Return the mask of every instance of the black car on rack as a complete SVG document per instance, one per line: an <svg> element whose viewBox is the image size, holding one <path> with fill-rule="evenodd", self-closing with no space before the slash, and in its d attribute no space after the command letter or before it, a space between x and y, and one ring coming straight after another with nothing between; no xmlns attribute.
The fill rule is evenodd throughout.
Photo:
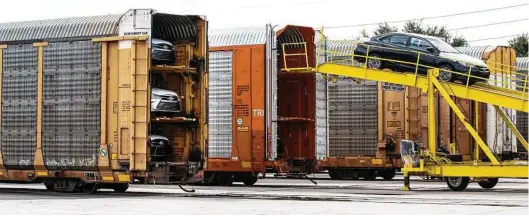
<svg viewBox="0 0 529 216"><path fill-rule="evenodd" d="M395 71L408 72L416 72L417 62L419 63L418 74L426 74L428 69L433 68L441 68L439 79L443 81L454 81L458 80L466 84L468 76L451 72L451 71L460 73L467 74L471 71L471 75L480 78L471 78L469 82L471 84L484 81L489 78L490 73L486 64L481 60L461 53L450 45L440 38L425 35L406 33L388 33L372 37L370 40L358 43L355 49L355 59L359 62L367 64L367 67L375 69L390 69ZM366 53L369 57L366 63Z"/></svg>

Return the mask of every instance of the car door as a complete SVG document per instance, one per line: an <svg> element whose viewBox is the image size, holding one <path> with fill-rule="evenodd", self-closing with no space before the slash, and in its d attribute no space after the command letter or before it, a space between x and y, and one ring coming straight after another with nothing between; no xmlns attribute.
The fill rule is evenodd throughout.
<svg viewBox="0 0 529 216"><path fill-rule="evenodd" d="M418 37L411 37L409 45L409 49L414 51L413 56L410 56L410 60L413 60L413 62L417 62L417 58L419 58L419 62L420 66L417 68L419 69L419 73L424 74L426 74L427 68L435 66L435 58L436 50L433 45L426 40ZM413 72L415 72L416 66L417 65L413 65Z"/></svg>
<svg viewBox="0 0 529 216"><path fill-rule="evenodd" d="M392 69L397 70L401 70L407 66L400 62L406 61L409 57L409 51L407 45L408 41L410 37L407 35L399 34L395 34L381 39L381 41L384 46L387 47L382 54L382 58L390 60L389 63L393 66ZM396 61L390 61L394 59Z"/></svg>

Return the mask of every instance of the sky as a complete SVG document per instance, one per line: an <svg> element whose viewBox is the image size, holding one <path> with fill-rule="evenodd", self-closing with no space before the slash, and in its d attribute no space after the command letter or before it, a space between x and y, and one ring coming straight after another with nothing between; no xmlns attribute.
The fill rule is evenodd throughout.
<svg viewBox="0 0 529 216"><path fill-rule="evenodd" d="M449 29L453 29L519 20L524 20L505 24L451 31L452 35L462 35L469 41L471 46L492 45L507 45L508 40L513 37L484 40L484 39L515 35L529 31L528 10L529 0L448 0L427 1L423 0L379 0L375 1L341 0L244 0L130 0L125 1L97 0L86 1L42 0L18 0L14 1L3 1L0 16L0 23L20 21L50 19L77 16L84 16L114 14L122 14L129 9L150 8L166 13L205 15L209 21L210 28L227 28L236 27L259 26L269 23L276 25L283 25L290 24L311 26L317 28L324 27L324 33L331 39L342 39L358 37L363 29L371 35L376 25L363 25L365 24L440 16L524 4L525 6L493 11L456 16L422 20L426 25L444 25ZM334 26L355 25L361 26L345 28L329 28ZM403 23L395 23L400 28Z"/></svg>

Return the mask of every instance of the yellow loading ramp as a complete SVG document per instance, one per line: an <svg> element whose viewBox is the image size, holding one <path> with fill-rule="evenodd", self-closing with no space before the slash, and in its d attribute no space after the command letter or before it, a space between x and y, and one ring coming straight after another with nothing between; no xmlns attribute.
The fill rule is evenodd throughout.
<svg viewBox="0 0 529 216"><path fill-rule="evenodd" d="M349 77L355 79L378 81L419 88L428 95L428 140L427 147L417 151L416 155L420 158L417 163L408 163L410 155L402 155L406 165L401 169L405 178L404 189L409 190L409 177L413 175L439 177L446 179L449 187L453 190L464 190L469 182L470 178L476 179L483 188L491 188L495 186L498 178L528 178L528 172L527 161L500 161L478 134L476 128L469 121L455 103L451 96L489 104L493 105L498 113L506 123L526 149L528 149L528 143L521 135L511 120L502 109L505 108L528 112L528 77L524 75L523 86L515 86L516 69L507 65L510 75L501 81L481 80L485 83L470 84L470 77L478 80L483 78L472 76L469 69L468 75L457 72L444 70L419 64L420 57L428 54L416 52L417 62L404 62L396 60L369 56L369 47L374 45L368 45L366 55L360 56L354 54L354 50L340 50L339 52L324 50L320 42L317 57L324 55L331 56L323 61L318 59L316 68L285 68L286 72L302 72L321 73L327 76L331 75ZM437 152L436 137L437 126L435 108L435 93L441 95L474 138L476 144L472 161L454 162ZM373 59L415 65L416 69L414 73L402 73L385 70L368 68L368 64L360 65L354 63L357 58ZM439 79L439 74L445 72L468 76L466 84L461 84L450 82L444 82ZM419 67L425 67L429 70L426 75L418 74ZM486 159L479 159L479 150L483 151L487 157ZM517 92L516 87L523 89ZM486 82L496 82L491 85ZM340 56L333 60L333 56ZM475 111L477 116L477 105Z"/></svg>

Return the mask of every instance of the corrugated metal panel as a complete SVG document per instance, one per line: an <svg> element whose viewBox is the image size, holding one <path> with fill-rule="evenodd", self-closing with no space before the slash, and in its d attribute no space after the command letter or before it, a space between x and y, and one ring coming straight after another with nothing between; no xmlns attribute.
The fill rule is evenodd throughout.
<svg viewBox="0 0 529 216"><path fill-rule="evenodd" d="M517 58L516 59L516 63L517 67L519 70L523 70L527 71L529 67L529 57L519 57Z"/></svg>
<svg viewBox="0 0 529 216"><path fill-rule="evenodd" d="M209 42L209 47L230 46L254 45L256 44L265 44L267 41L267 30L266 25L262 27L247 27L241 28L223 29L209 30L208 36Z"/></svg>
<svg viewBox="0 0 529 216"><path fill-rule="evenodd" d="M471 46L469 47L456 47L457 50L462 53L479 59L483 59L483 57L484 53L493 49L495 47L491 46Z"/></svg>
<svg viewBox="0 0 529 216"><path fill-rule="evenodd" d="M359 84L349 79L341 78L335 83L329 83L329 123L329 156L357 156L361 155L368 156L372 156L376 155L377 147L378 111L378 101L377 82L367 81Z"/></svg>
<svg viewBox="0 0 529 216"><path fill-rule="evenodd" d="M327 62L328 61L332 61L333 63L347 65L351 65L353 64L352 59L352 55L357 43L360 42L357 40L346 39L344 40L338 40L328 41L325 49L329 51L325 53ZM354 64L355 65L359 66L359 64L355 59Z"/></svg>
<svg viewBox="0 0 529 216"><path fill-rule="evenodd" d="M100 124L101 70L101 44L89 41L50 43L44 50L43 119L42 146L45 165L52 170L97 170L97 163L98 150L100 143Z"/></svg>
<svg viewBox="0 0 529 216"><path fill-rule="evenodd" d="M118 33L118 26L121 15L107 15L103 16L78 17L58 19L34 21L17 22L7 23L0 23L0 42L21 41L44 40L48 39L65 38L88 37L100 36L117 35Z"/></svg>
<svg viewBox="0 0 529 216"><path fill-rule="evenodd" d="M33 164L35 156L36 142L37 99L37 70L38 56L37 49L31 43L17 46L10 46L4 50L3 59L2 90L2 104L1 141L2 155L5 166L9 169L33 169Z"/></svg>
<svg viewBox="0 0 529 216"><path fill-rule="evenodd" d="M529 119L528 118L528 114L524 112L518 111L517 110L516 122L517 128L526 140L528 139L528 129L529 131L528 123ZM518 71L516 72L521 73L522 73L526 75L529 75L528 71L529 65L529 57L520 57L516 58L516 63ZM524 86L524 81L521 81L521 79L525 79L527 77L522 75L518 75L518 77L517 86ZM518 143L518 152L526 152L525 148L523 146L519 141ZM518 90L522 90L524 88L522 87L518 87Z"/></svg>
<svg viewBox="0 0 529 216"><path fill-rule="evenodd" d="M152 35L156 38L162 38L166 40L172 41L181 40L191 40L196 38L197 34L197 30L194 22L191 18L191 16L184 16L168 14L160 13L155 13L153 16Z"/></svg>
<svg viewBox="0 0 529 216"><path fill-rule="evenodd" d="M328 98L327 91L328 93L327 79L321 74L316 74L316 87L315 91L316 99L316 116L315 120L316 126L316 159L322 159L327 156L328 136L328 129L327 125L328 125L327 119L328 115L327 104L327 96Z"/></svg>
<svg viewBox="0 0 529 216"><path fill-rule="evenodd" d="M208 122L209 130L208 157L230 158L232 149L233 135L232 121L233 117L232 111L233 107L232 88L233 77L232 70L232 51L217 51L215 52L210 52L209 63L209 114Z"/></svg>

